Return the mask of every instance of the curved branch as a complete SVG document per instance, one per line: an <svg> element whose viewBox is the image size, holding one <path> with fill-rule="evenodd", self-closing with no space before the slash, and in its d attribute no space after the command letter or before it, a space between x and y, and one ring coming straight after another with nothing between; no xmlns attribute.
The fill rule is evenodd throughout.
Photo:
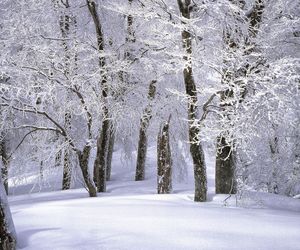
<svg viewBox="0 0 300 250"><path fill-rule="evenodd" d="M92 121L92 114L88 111L88 107L87 106L84 98L82 94L75 88L70 88L78 97L80 99L81 103L82 104L84 109L86 112L88 120L87 127L88 125L88 131L89 139L93 138L92 137L92 131L91 131L93 119Z"/></svg>
<svg viewBox="0 0 300 250"><path fill-rule="evenodd" d="M22 144L25 140L27 136L28 136L32 133L38 131L38 129L34 129L32 130L25 134L25 135L20 142L16 147L10 154L7 158L8 161L12 156Z"/></svg>
<svg viewBox="0 0 300 250"><path fill-rule="evenodd" d="M203 113L198 123L200 124L206 119L207 115L209 112L208 108L210 103L213 101L214 97L215 97L223 92L221 91L217 91L217 92L211 95L209 99L205 102L202 108L203 112Z"/></svg>
<svg viewBox="0 0 300 250"><path fill-rule="evenodd" d="M64 128L49 115L44 111L40 111L36 109L36 108L26 104L23 105L33 108L31 109L25 108L21 108L5 103L1 103L0 106L5 107L10 107L15 110L18 111L22 112L38 114L43 116L45 117L52 122L55 126L59 128L58 132L62 135L66 137L67 137L67 134Z"/></svg>
<svg viewBox="0 0 300 250"><path fill-rule="evenodd" d="M57 127L57 128L38 127L33 125L26 125L18 127L20 128L31 128L35 129L36 128L39 130L47 130L54 131L60 134L64 137L65 137L74 151L77 152L79 151L75 146L72 140L69 136L65 129L49 115L44 111L40 111L38 110L34 107L25 104L25 106L31 107L32 109L21 108L5 103L0 103L0 106L6 107L10 107L15 110L22 112L37 114L41 115L45 117Z"/></svg>

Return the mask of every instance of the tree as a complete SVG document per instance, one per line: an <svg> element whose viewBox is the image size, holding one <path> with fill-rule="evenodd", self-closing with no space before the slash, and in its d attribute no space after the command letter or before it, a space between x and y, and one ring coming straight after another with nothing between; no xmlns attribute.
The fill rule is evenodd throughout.
<svg viewBox="0 0 300 250"><path fill-rule="evenodd" d="M1 80L6 75L9 81L0 81L1 130L10 135L5 144L12 148L11 171L25 172L16 159L29 152L34 164L24 160L24 164L39 174L40 170L44 180L50 179L46 172L62 171L55 163L65 161L64 179L66 184L65 188L69 188L70 174L67 167L79 165L84 183L92 197L96 195L95 185L89 172L90 160L94 161L94 175L99 191L105 191L107 181L110 177L113 146L115 140L128 157L137 150L136 179L144 179L147 147L156 143L157 132L160 125L170 113L174 114L169 129L169 147L172 152L174 176L181 173L179 165L191 156L194 168L195 201L205 201L207 189L204 151L217 148L216 163L216 192L226 193L235 192L235 183L260 190L290 195L297 192L299 169L299 125L299 97L299 70L298 39L299 16L296 3L289 0L272 2L259 0L251 1L233 0L229 1L155 0L103 1L99 7L95 1L87 0L85 8L81 8L80 1L40 1L29 0L13 1L3 0L0 4L0 50ZM9 112L14 114L9 120L4 114ZM94 32L96 39L91 41L90 36ZM187 114L188 122L183 119Z"/></svg>
<svg viewBox="0 0 300 250"><path fill-rule="evenodd" d="M97 188L98 192L106 192L106 182L107 160L107 155L109 146L110 130L111 125L110 118L109 110L107 105L108 89L107 82L106 61L105 57L100 54L104 52L104 37L102 32L102 28L96 6L95 2L91 0L87 0L87 5L95 26L97 41L97 48L100 55L99 57L99 61L101 84L101 96L103 103L103 116L102 127L100 135L97 141L97 153L96 158L94 164L94 173L96 174L96 178Z"/></svg>
<svg viewBox="0 0 300 250"><path fill-rule="evenodd" d="M169 131L169 127L171 116L169 116L169 119L162 126L162 127L159 132L157 139L157 188L158 194L162 194L171 193L172 191L172 160L170 144Z"/></svg>
<svg viewBox="0 0 300 250"><path fill-rule="evenodd" d="M69 83L67 84L72 85L72 82L70 82L71 77L71 73L76 74L77 55L71 52L72 46L72 40L77 39L72 36L76 36L77 22L76 18L70 10L71 7L68 0L59 2L58 0L53 0L55 10L59 12L59 25L61 33L62 39L62 45L64 52L64 74ZM72 165L70 161L70 155L72 151L69 146L65 146L64 152L59 151L57 155L57 163L61 162L61 156L63 152L63 172L62 189L65 190L70 189L71 184L72 170ZM71 113L67 110L64 116L64 126L66 130L71 131L71 120L72 118ZM67 101L70 100L71 93L67 93Z"/></svg>
<svg viewBox="0 0 300 250"><path fill-rule="evenodd" d="M284 125L279 133L278 124L287 122L285 118L278 113L284 110L274 110L274 107L284 106L293 113L296 107L290 103L282 94L284 92L283 88L290 89L295 95L298 62L294 58L284 59L287 47L281 43L277 36L281 36L277 29L285 30L285 37L290 37L289 31L283 27L288 24L278 21L283 13L276 13L277 4L282 5L282 1L277 1L274 5L267 1L254 1L247 11L240 11L247 27L242 43L234 43L234 56L229 59L230 66L226 71L231 77L228 86L231 94L225 103L221 101L223 111L222 115L224 123L222 124L225 137L223 148L231 149L237 156L239 165L237 171L238 182L257 188L255 189L278 193L279 185L283 191L287 178L287 171L279 167L285 165L282 160L286 157L280 151L284 151L293 140L287 139L285 144L282 138L290 130L289 126ZM223 176L219 173L226 173L226 168L220 168L227 162L230 170L231 163L229 153L220 160L217 156L217 164L216 189L220 185L216 192L228 192L229 188L221 190L223 184L230 180L230 176ZM273 44L281 44L279 49L284 48L279 60ZM267 137L261 132L268 128ZM290 122L294 120L289 114L287 118ZM286 145L284 150L279 146L281 143ZM285 11L289 12L290 3ZM293 100L296 96L290 96ZM254 180L260 180L260 184ZM281 184L279 180L284 180ZM284 60L286 65L282 64ZM263 101L264 97L268 98ZM282 120L278 117L282 116Z"/></svg>
<svg viewBox="0 0 300 250"><path fill-rule="evenodd" d="M0 178L0 249L7 250L12 250L16 249L16 234L9 206L7 199L6 194L3 183L2 178Z"/></svg>
<svg viewBox="0 0 300 250"><path fill-rule="evenodd" d="M5 188L6 193L8 194L8 167L9 163L8 146L8 142L7 138L8 138L4 131L2 132L0 136L0 155L2 164L1 165L1 178L3 179L3 183Z"/></svg>
<svg viewBox="0 0 300 250"><path fill-rule="evenodd" d="M187 25L187 21L191 18L192 2L191 0L183 0L185 1L178 0L178 4L182 18L182 22L184 30L182 32L182 37L183 47L185 51L185 54L183 58L186 61L186 65L183 71L186 93L189 98L188 110L189 130L189 139L191 143L190 150L192 157L194 168L195 192L194 201L206 201L207 197L207 182L205 161L203 148L200 142L194 144L194 141L198 136L200 132L199 128L192 125L197 121L198 109L197 102L198 102L196 85L194 80L192 64L192 36Z"/></svg>
<svg viewBox="0 0 300 250"><path fill-rule="evenodd" d="M92 128L93 121L90 96L91 90L87 84L84 88L82 82L84 78L81 72L85 71L85 75L89 72L83 69L83 63L75 73L66 74L66 57L61 57L61 53L65 52L61 45L66 38L56 37L61 27L52 24L46 15L35 15L31 8L43 10L47 5L51 16L53 9L52 2L33 2L29 9L24 7L25 2L12 3L12 9L19 8L26 18L15 24L14 18L4 18L4 32L7 32L7 40L1 41L5 50L2 63L3 69L12 79L9 83L1 83L1 108L19 114L26 114L25 116L17 115L13 123L2 123L8 130L23 130L23 136L20 141L24 143L25 139L30 139L38 137L37 143L48 142L49 147L70 148L75 154L79 163L85 185L91 197L96 196L96 190L89 174L88 165L92 142L94 138ZM81 124L76 129L80 128L83 133L79 137L65 127L65 116L67 112L76 117L77 121L81 119ZM16 29L21 37L17 38L8 31ZM63 102L66 95L71 95L73 101ZM77 54L77 49L71 49L67 51L72 53L72 57ZM14 12L7 12L8 17L14 17ZM74 64L67 71L75 71ZM83 53L83 47L77 47ZM15 45L20 50L13 50ZM58 135L63 140L56 140ZM51 150L56 153L59 150ZM29 31L25 27L30 27ZM35 35L35 39L30 38Z"/></svg>
<svg viewBox="0 0 300 250"><path fill-rule="evenodd" d="M145 166L147 150L147 130L149 126L150 120L152 116L151 103L155 97L156 91L156 80L152 80L149 86L148 98L149 102L142 115L140 122L140 127L138 145L136 171L135 181L140 181L145 179Z"/></svg>
<svg viewBox="0 0 300 250"><path fill-rule="evenodd" d="M220 108L222 109L229 110L234 104L231 100L233 99L235 94L232 87L236 78L238 77L238 73L234 67L238 51L241 49L243 41L242 40L243 35L240 23L244 22L245 18L243 18L243 9L245 5L245 1L235 1L233 0L229 2L234 6L230 9L232 17L236 19L233 24L229 23L226 25L223 32L225 48L224 49L227 53L227 54L224 60L223 75L222 74L221 84L225 86L225 90L222 91L220 95ZM236 164L234 144L235 143L230 141L230 138L227 138L230 132L225 130L217 137L215 175L215 184L216 194L220 193L223 194L229 194L236 193L236 178L235 174ZM242 92L239 98L242 99L244 92ZM230 121L230 114L225 117Z"/></svg>

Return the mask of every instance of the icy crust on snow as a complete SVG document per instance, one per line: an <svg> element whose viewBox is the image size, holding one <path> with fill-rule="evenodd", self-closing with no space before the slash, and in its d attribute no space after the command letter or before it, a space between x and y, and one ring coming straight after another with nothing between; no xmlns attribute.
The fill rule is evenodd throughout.
<svg viewBox="0 0 300 250"><path fill-rule="evenodd" d="M241 195L214 195L213 199L214 201L229 207L254 208L261 208L277 210L281 210L299 212L300 214L300 200L293 198L275 194L259 192L244 191Z"/></svg>
<svg viewBox="0 0 300 250"><path fill-rule="evenodd" d="M289 198L271 194L257 193L243 193L242 199L236 200L236 196L220 195L214 195L214 169L209 167L207 172L208 178L209 201L204 203L193 203L193 181L191 173L187 182L181 183L174 182L174 189L173 194L163 195L156 195L156 166L155 149L150 147L150 153L147 158L146 181L133 182L135 165L124 167L118 157L118 153L114 153L112 179L107 184L107 192L99 194L98 198L89 198L85 189L28 194L8 197L17 231L19 248L26 250L46 250L50 249L69 250L77 249L82 250L104 249L115 250L194 250L249 249L292 250L300 249L299 241L300 229L300 204L298 199ZM213 160L207 159L208 166L213 166Z"/></svg>
<svg viewBox="0 0 300 250"><path fill-rule="evenodd" d="M248 202L245 202L247 207L253 207L258 205L259 206L265 208L294 211L300 213L300 200L280 195L258 192L248 192L243 196L245 196L244 200L248 199ZM241 203L242 205L243 200L242 198Z"/></svg>
<svg viewBox="0 0 300 250"><path fill-rule="evenodd" d="M140 195L136 194L119 196L107 194L97 198L81 198L86 195L85 190L71 190L71 191L18 196L10 198L14 218L19 238L19 248L24 249L106 249L171 249L282 249L299 249L300 221L300 213L282 210L262 209L249 209L224 206L223 200L224 196L216 196L211 202L203 203L195 203L191 200L192 194L183 194L179 193L171 195L144 194Z"/></svg>

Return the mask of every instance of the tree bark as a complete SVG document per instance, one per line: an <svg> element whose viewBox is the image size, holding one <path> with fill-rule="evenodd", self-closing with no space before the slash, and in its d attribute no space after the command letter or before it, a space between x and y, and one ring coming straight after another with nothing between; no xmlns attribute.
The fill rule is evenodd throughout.
<svg viewBox="0 0 300 250"><path fill-rule="evenodd" d="M64 151L63 162L63 174L62 189L65 190L70 189L71 183L71 176L72 170L71 172L70 153L69 146L67 146ZM71 17L67 14L61 16L60 25L62 36L63 38L67 38L69 37L70 29ZM63 45L65 52L65 74L68 78L70 75L70 61L71 59L69 46L65 40L63 41ZM67 131L71 131L71 120L72 116L70 112L67 111L65 114L65 127ZM71 6L67 5L66 7L67 9ZM69 93L66 94L69 95Z"/></svg>
<svg viewBox="0 0 300 250"><path fill-rule="evenodd" d="M189 129L190 151L192 157L194 169L195 190L194 201L199 202L203 202L207 200L207 183L206 168L204 154L201 143L200 142L196 143L193 142L200 132L199 128L192 125L197 121L197 113L198 109L197 102L197 94L196 85L193 76L193 70L191 62L192 56L192 36L190 32L186 29L182 31L182 37L183 45L185 52L185 56L182 58L186 61L186 65L183 71L186 93L189 97L188 110ZM187 19L190 19L191 5L191 0L178 0L179 8L182 16ZM182 24L186 24L183 20Z"/></svg>
<svg viewBox="0 0 300 250"><path fill-rule="evenodd" d="M1 177L3 181L6 193L7 195L8 193L8 169L9 163L8 154L7 150L8 152L6 137L4 133L1 133L0 138L0 155L2 163L1 173Z"/></svg>
<svg viewBox="0 0 300 250"><path fill-rule="evenodd" d="M232 194L236 193L236 187L235 170L236 168L234 156L234 149L232 144L228 142L229 138L226 138L225 134L229 134L227 130L225 133L220 134L217 139L216 150L215 175L215 190L216 194ZM221 92L221 102L220 106L227 111L232 108L232 102L230 101L233 97L234 93L231 89L232 82L234 82L235 72L231 70L230 60L228 63L226 59L224 59L223 74L221 82L222 85L226 86L228 88ZM228 27L223 31L223 40L226 46L226 50L230 53L235 53L239 46L238 42L233 39L231 33L237 31L239 27ZM230 121L230 114L225 117ZM230 1L235 4L239 4L235 1Z"/></svg>
<svg viewBox="0 0 300 250"><path fill-rule="evenodd" d="M167 194L172 192L172 159L169 138L169 129L170 117L169 120L163 125L162 129L160 129L157 140L157 190L158 194Z"/></svg>
<svg viewBox="0 0 300 250"><path fill-rule="evenodd" d="M112 161L112 160L114 144L115 142L115 132L112 128L110 132L109 143L107 157L107 164L106 179L108 182L111 178Z"/></svg>
<svg viewBox="0 0 300 250"><path fill-rule="evenodd" d="M63 176L62 186L62 190L66 190L70 189L71 185L72 172L70 160L70 151L67 147L64 152Z"/></svg>
<svg viewBox="0 0 300 250"><path fill-rule="evenodd" d="M235 194L237 190L236 180L235 175L235 161L234 152L232 146L230 145L226 142L226 138L222 136L220 136L217 140L217 148L215 180L216 194Z"/></svg>
<svg viewBox="0 0 300 250"><path fill-rule="evenodd" d="M91 146L87 145L86 144L82 152L77 152L79 163L83 176L86 187L89 193L90 197L96 197L97 195L97 191L93 181L89 174L88 167L89 160L91 148Z"/></svg>
<svg viewBox="0 0 300 250"><path fill-rule="evenodd" d="M134 31L133 26L133 20L134 20L132 15L128 15L127 18L127 31L126 42L127 44L131 44L135 42L136 40ZM131 52L127 50L125 53L125 59L131 58ZM129 0L129 1L130 7L133 1L133 0Z"/></svg>
<svg viewBox="0 0 300 250"><path fill-rule="evenodd" d="M107 119L103 121L101 134L100 135L97 141L97 151L95 160L94 165L94 172L96 175L96 179L97 191L100 192L106 192L106 179L107 163L107 159L109 143L109 128L110 124L108 120Z"/></svg>
<svg viewBox="0 0 300 250"><path fill-rule="evenodd" d="M216 162L215 183L216 193L227 194L231 193L232 194L236 193L237 189L237 184L235 174L236 165L235 158L235 151L232 144L228 143L226 137L221 134L217 139ZM262 20L262 17L265 5L264 4L264 0L255 0L254 6L248 16L249 24L248 31L249 35L245 45L252 48L246 51L246 56L256 51L252 40L257 36ZM226 61L225 63L224 74L222 78L222 84L228 85L228 90L224 91L221 96L221 106L226 109L231 108L232 104L229 100L236 94L230 89L230 82L234 82L235 78L246 77L246 73L251 65L247 63L241 70L234 72L230 72L229 67L226 68ZM224 41L228 50L234 53L241 45L232 39L231 32L236 31L239 27L235 27L224 31ZM239 97L239 102L242 102L247 92L246 87L242 87L241 93ZM234 0L230 1L241 8L245 5L244 1Z"/></svg>
<svg viewBox="0 0 300 250"><path fill-rule="evenodd" d="M70 145L66 142L67 144L64 151L63 164L63 175L62 186L62 190L66 190L70 189L71 185L72 169L71 170L70 153ZM66 114L65 112L65 129L68 131L72 130L71 129L71 115L68 111Z"/></svg>
<svg viewBox="0 0 300 250"><path fill-rule="evenodd" d="M94 172L96 175L97 192L106 192L106 179L107 161L107 157L109 145L109 141L111 125L109 111L107 104L108 89L107 82L106 61L105 56L99 56L99 63L101 78L101 86L102 90L101 95L103 103L103 116L102 129L97 141L97 153L96 158L94 164ZM104 36L102 32L102 28L95 1L93 0L86 0L89 12L93 20L96 32L97 40L98 51L103 53L104 49Z"/></svg>
<svg viewBox="0 0 300 250"><path fill-rule="evenodd" d="M76 17L70 13L70 5L68 0L64 2L60 2L57 0L53 0L54 8L59 10L61 12L59 20L59 23L61 34L64 39L62 42L62 44L64 51L64 74L69 82L71 71L71 65L72 59L70 45L67 40L71 38L71 34L72 30L76 33L77 24ZM61 158L63 158L63 173L62 186L62 190L70 189L71 185L72 170L71 165L70 159L71 153L70 147L68 143L64 151L58 151L56 158L56 163L60 164ZM64 116L65 122L64 126L67 131L71 131L71 122L72 116L70 112L66 111ZM67 90L67 102L70 94ZM74 62L76 66L77 60L76 55ZM67 83L71 85L71 82Z"/></svg>
<svg viewBox="0 0 300 250"><path fill-rule="evenodd" d="M278 194L279 192L278 184L279 174L278 166L279 162L279 153L280 155L279 148L279 139L277 135L276 137L277 131L277 125L273 124L272 126L274 131L274 136L273 138L269 140L269 144L272 162L273 167L272 168L272 174L270 177L269 181L267 182L268 188L268 192L271 193Z"/></svg>
<svg viewBox="0 0 300 250"><path fill-rule="evenodd" d="M147 130L149 126L152 115L152 109L151 100L152 102L155 97L156 91L156 80L152 80L149 86L148 97L149 102L143 113L140 121L140 125L139 138L137 155L136 172L135 179L136 181L140 181L145 179L145 166L147 150Z"/></svg>
<svg viewBox="0 0 300 250"><path fill-rule="evenodd" d="M12 250L16 249L16 239L17 241L14 225L11 214L9 206L7 199L6 192L5 193L3 182L1 177L0 180L0 249L3 250Z"/></svg>

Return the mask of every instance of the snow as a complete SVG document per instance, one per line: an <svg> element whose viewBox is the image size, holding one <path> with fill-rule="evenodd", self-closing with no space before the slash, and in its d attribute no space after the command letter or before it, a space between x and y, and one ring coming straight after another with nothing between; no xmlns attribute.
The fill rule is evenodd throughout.
<svg viewBox="0 0 300 250"><path fill-rule="evenodd" d="M236 206L234 196L225 203L226 195L213 195L213 171L211 167L208 172L210 179L209 197L211 201L204 203L193 203L193 195L192 182L178 184L174 183L174 194L156 195L156 180L154 175L149 173L155 171L154 159L151 155L147 175L151 177L144 181L133 182L133 167L123 168L121 163L114 159L115 170L112 181L108 182L108 192L100 195L96 198L88 198L87 192L83 189L19 195L10 197L9 199L18 237L18 248L26 250L35 249L39 250L56 249L64 250L79 249L119 249L123 250L185 249L189 250L210 249L269 249L273 250L285 249L289 250L300 249L299 241L300 229L300 200L275 195L256 193L249 193L247 203L244 207Z"/></svg>
<svg viewBox="0 0 300 250"><path fill-rule="evenodd" d="M292 198L299 199L300 199L300 194L296 195Z"/></svg>

